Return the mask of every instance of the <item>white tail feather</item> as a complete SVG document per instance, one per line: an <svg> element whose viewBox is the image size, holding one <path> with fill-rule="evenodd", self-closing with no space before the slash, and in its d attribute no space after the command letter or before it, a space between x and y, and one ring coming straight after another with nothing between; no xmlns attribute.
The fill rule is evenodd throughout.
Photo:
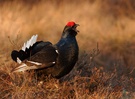
<svg viewBox="0 0 135 99"><path fill-rule="evenodd" d="M25 42L22 48L23 51L25 51Z"/></svg>
<svg viewBox="0 0 135 99"><path fill-rule="evenodd" d="M30 46L29 41L27 41L26 45L26 49L27 47L29 49Z"/></svg>
<svg viewBox="0 0 135 99"><path fill-rule="evenodd" d="M33 46L34 43L36 43L38 35L34 35L25 43L24 44L22 48L23 51L27 50L25 49L28 48L28 49L32 46Z"/></svg>
<svg viewBox="0 0 135 99"><path fill-rule="evenodd" d="M32 46L34 42L34 34L29 41L30 41L30 45Z"/></svg>
<svg viewBox="0 0 135 99"><path fill-rule="evenodd" d="M32 61L26 61L28 62L35 65L42 65L42 63L40 63Z"/></svg>
<svg viewBox="0 0 135 99"><path fill-rule="evenodd" d="M15 69L13 72L24 72L24 71L33 69L37 69L37 66L33 65L34 66L28 66L27 64L23 63L23 64L16 68Z"/></svg>
<svg viewBox="0 0 135 99"><path fill-rule="evenodd" d="M26 61L26 63L22 63L22 62L17 56L17 61L20 65L21 63L21 65L14 69L13 72L23 72L27 70L38 69L40 67L37 67L42 65L42 63L40 63L32 61ZM28 62L29 65L27 65Z"/></svg>
<svg viewBox="0 0 135 99"><path fill-rule="evenodd" d="M44 64L32 61L27 61L24 63L21 62L21 65L13 69L12 72L23 72L29 70L39 69L51 66L57 62L51 62L47 64ZM18 60L19 62L19 57Z"/></svg>
<svg viewBox="0 0 135 99"><path fill-rule="evenodd" d="M17 56L17 63L21 64L22 62Z"/></svg>

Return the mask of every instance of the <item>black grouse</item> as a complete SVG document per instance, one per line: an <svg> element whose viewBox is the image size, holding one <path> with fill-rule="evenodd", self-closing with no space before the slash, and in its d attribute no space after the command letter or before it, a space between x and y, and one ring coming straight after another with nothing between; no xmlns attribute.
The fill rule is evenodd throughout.
<svg viewBox="0 0 135 99"><path fill-rule="evenodd" d="M61 38L58 43L54 44L54 45L50 42L36 41L37 39L37 35L33 35L30 40L29 40L25 43L20 51L13 50L11 54L12 59L19 64L19 66L13 69L12 72L18 72L35 69L34 70L38 73L38 72L43 74L46 75L51 75L56 78L58 78L62 77L70 72L74 66L78 59L79 50L78 45L76 40L76 36L79 31L76 29L79 25L74 22L70 21L72 22L68 22L63 31Z"/></svg>

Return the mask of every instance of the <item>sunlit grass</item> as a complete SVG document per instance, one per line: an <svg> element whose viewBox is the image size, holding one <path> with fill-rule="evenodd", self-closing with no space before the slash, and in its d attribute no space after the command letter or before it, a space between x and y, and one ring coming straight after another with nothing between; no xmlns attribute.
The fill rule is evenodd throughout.
<svg viewBox="0 0 135 99"><path fill-rule="evenodd" d="M46 1L41 0L40 2L35 0L35 2L25 0L21 1L6 1L0 2L0 37L1 41L0 56L0 98L4 99L25 99L34 99L32 98L41 99L46 98L50 99L54 98L59 99L65 98L82 99L88 98L93 99L103 99L107 98L112 99L128 98L135 99L135 81L134 77L135 73L135 61L134 63L135 55L135 45L134 47L135 39L135 28L134 11L135 9L133 5L134 4L133 0L126 1L126 0L120 1L122 0L86 0L82 2L81 0L72 2L72 0L54 1L56 0ZM39 34L38 40L50 41L55 44L60 38L64 27L68 21L74 21L81 25L78 28L79 32L77 38L80 50L79 60L72 71L66 76L58 80L47 77L43 79L38 80L34 72L18 73L13 74L10 72L17 64L11 60L10 54L13 49L19 50L23 44L25 42L34 34ZM100 52L97 56L93 52L97 47L97 43ZM94 59L91 58L95 55Z"/></svg>

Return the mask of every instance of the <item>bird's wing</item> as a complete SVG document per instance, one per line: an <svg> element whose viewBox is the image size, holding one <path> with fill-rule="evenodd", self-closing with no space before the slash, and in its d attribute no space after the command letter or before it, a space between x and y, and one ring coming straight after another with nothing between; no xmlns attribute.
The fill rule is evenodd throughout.
<svg viewBox="0 0 135 99"><path fill-rule="evenodd" d="M12 72L17 72L29 70L34 69L38 69L47 68L51 66L55 65L58 55L58 50L52 45L48 45L43 48L42 49L42 50L29 57L27 60L22 61L18 58L17 57L17 62L21 65L17 67L12 70Z"/></svg>
<svg viewBox="0 0 135 99"><path fill-rule="evenodd" d="M46 46L43 48L41 48L43 49L32 56L28 58L30 59L27 60L34 61L41 63L51 62L56 61L56 60L58 56L58 50L52 45L48 45Z"/></svg>

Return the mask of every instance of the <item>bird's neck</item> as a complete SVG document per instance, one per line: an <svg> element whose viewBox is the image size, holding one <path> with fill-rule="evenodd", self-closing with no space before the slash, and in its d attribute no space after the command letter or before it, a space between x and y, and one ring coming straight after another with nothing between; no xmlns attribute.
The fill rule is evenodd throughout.
<svg viewBox="0 0 135 99"><path fill-rule="evenodd" d="M62 35L61 39L72 39L76 37L69 34L65 34L63 35Z"/></svg>
<svg viewBox="0 0 135 99"><path fill-rule="evenodd" d="M60 38L75 38L75 37L77 34L77 32L73 30L69 30L71 31L63 31L62 37Z"/></svg>
<svg viewBox="0 0 135 99"><path fill-rule="evenodd" d="M68 43L68 44L73 43L77 43L76 40L76 38L72 36L68 36L64 37L62 36L58 43L56 45L60 46L58 45L64 45Z"/></svg>

